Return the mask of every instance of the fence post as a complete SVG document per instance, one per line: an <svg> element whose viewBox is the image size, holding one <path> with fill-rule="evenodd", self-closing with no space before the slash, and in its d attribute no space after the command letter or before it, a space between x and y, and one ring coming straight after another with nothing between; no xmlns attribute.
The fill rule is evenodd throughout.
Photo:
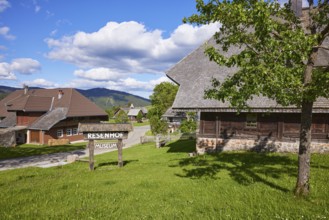
<svg viewBox="0 0 329 220"><path fill-rule="evenodd" d="M156 135L156 147L158 148L162 147L160 145L160 135Z"/></svg>

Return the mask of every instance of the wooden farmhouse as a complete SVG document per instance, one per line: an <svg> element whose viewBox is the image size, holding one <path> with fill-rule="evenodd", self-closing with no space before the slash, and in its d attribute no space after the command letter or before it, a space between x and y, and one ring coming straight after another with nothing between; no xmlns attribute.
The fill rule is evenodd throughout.
<svg viewBox="0 0 329 220"><path fill-rule="evenodd" d="M12 146L18 143L26 143L47 144L54 140L64 139L68 142L82 140L83 136L78 133L78 126L79 122L99 122L108 120L107 113L95 104L75 90L71 88L57 89L28 89L26 86L24 89L13 92L0 101L0 118L3 118L0 122L0 131L1 139L8 139ZM8 140L7 143L0 143L0 145L8 145ZM8 137L11 133L14 137Z"/></svg>
<svg viewBox="0 0 329 220"><path fill-rule="evenodd" d="M264 97L255 97L247 102L251 109L237 114L236 109L230 107L228 102L221 102L217 100L204 99L204 90L211 88L211 80L213 77L222 81L228 76L234 74L238 68L229 68L217 65L215 62L210 62L208 57L204 53L206 46L202 45L167 71L167 76L179 85L179 89L172 107L174 111L182 112L195 111L199 113L200 119L198 129L196 148L199 154L208 150L230 150L283 151L296 152L299 146L300 118L300 109L294 106L290 106L286 107L278 105L275 101ZM312 151L315 152L329 151L329 100L324 98L319 98L314 104L313 112L312 133ZM329 51L320 48L319 56L316 62L316 66L329 66ZM221 53L228 56L239 53L240 49L237 47L232 47L226 52ZM206 42L218 48L213 38ZM329 37L327 37L324 46L329 47Z"/></svg>
<svg viewBox="0 0 329 220"><path fill-rule="evenodd" d="M125 108L123 107L118 108L116 112L114 113L114 117L112 118L117 118L119 115L123 113L127 115L129 120L132 121L137 121L137 117L139 113L142 114L143 118L146 118L147 116L148 110L144 107L134 107L133 103L132 105L131 103L130 107Z"/></svg>

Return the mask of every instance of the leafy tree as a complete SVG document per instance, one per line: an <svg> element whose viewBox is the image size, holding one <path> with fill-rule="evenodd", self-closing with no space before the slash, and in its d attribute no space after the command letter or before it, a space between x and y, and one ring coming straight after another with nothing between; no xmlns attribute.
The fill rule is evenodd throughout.
<svg viewBox="0 0 329 220"><path fill-rule="evenodd" d="M180 128L181 132L186 133L191 133L196 131L197 126L195 118L196 117L196 113L194 112L187 112L187 119L182 121L181 126L180 124Z"/></svg>
<svg viewBox="0 0 329 220"><path fill-rule="evenodd" d="M190 133L195 132L197 127L196 122L195 120L183 120L180 126L180 128L181 132L186 133Z"/></svg>
<svg viewBox="0 0 329 220"><path fill-rule="evenodd" d="M228 51L232 45L240 48L241 52L226 58L218 49L209 46L205 52L211 60L220 65L229 67L238 66L239 70L223 82L216 79L212 81L213 87L205 91L205 97L223 101L228 100L232 106L240 110L248 107L246 101L256 95L262 95L274 100L283 106L294 105L301 108L301 121L300 140L298 160L298 176L295 191L296 195L309 195L311 125L313 104L318 97L324 97L329 98L329 67L318 67L314 65L319 53L320 48L324 50L329 50L329 48L323 46L323 42L329 34L329 0L318 0L316 6L313 0L308 0L309 8L306 12L307 26L296 16L290 8L290 1L283 8L275 1L239 0L210 0L207 4L202 0L197 0L197 9L199 13L184 19L183 21L198 24L208 24L214 22L220 22L221 26L215 37L217 43L223 51Z"/></svg>
<svg viewBox="0 0 329 220"><path fill-rule="evenodd" d="M115 119L115 123L127 123L129 119L128 120L128 116L122 109L118 114L116 118Z"/></svg>
<svg viewBox="0 0 329 220"><path fill-rule="evenodd" d="M152 134L166 134L168 126L167 122L156 116L152 116L154 117L150 117L149 122L150 122Z"/></svg>
<svg viewBox="0 0 329 220"><path fill-rule="evenodd" d="M136 117L137 121L137 122L141 123L143 118L143 115L141 111L139 111Z"/></svg>
<svg viewBox="0 0 329 220"><path fill-rule="evenodd" d="M108 115L109 119L112 119L113 118L115 113L118 109L119 107L114 106L110 108L105 110Z"/></svg>
<svg viewBox="0 0 329 220"><path fill-rule="evenodd" d="M153 93L150 97L151 103L153 108L156 108L157 114L160 115L164 114L167 109L172 106L173 103L178 90L178 86L172 83L168 82L163 82L157 85L156 85L153 91Z"/></svg>
<svg viewBox="0 0 329 220"><path fill-rule="evenodd" d="M157 85L156 85L153 91L153 93L150 97L152 107L148 112L148 116L150 123L152 133L155 134L166 133L167 129L168 126L166 122L162 120L162 116L169 107L171 107L174 101L176 94L178 90L178 86L173 84L174 83L167 82L163 82Z"/></svg>

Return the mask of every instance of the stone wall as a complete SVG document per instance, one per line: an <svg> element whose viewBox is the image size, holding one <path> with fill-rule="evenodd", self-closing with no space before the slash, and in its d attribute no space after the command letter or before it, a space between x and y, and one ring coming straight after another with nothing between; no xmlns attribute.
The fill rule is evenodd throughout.
<svg viewBox="0 0 329 220"><path fill-rule="evenodd" d="M204 154L205 152L224 151L241 151L241 150L245 151L268 152L286 152L297 153L299 148L299 141L288 142L273 140L266 138L261 138L257 140L245 139L220 139L222 138L217 139L217 143L215 138L203 138L199 137L197 140L197 144L196 149L198 154ZM320 143L312 142L311 151L313 153L329 153L329 142L325 143Z"/></svg>
<svg viewBox="0 0 329 220"><path fill-rule="evenodd" d="M3 129L0 129L0 147L15 147L16 145L16 138L15 131Z"/></svg>
<svg viewBox="0 0 329 220"><path fill-rule="evenodd" d="M48 141L48 145L50 146L65 145L70 144L70 141L67 139L49 139Z"/></svg>

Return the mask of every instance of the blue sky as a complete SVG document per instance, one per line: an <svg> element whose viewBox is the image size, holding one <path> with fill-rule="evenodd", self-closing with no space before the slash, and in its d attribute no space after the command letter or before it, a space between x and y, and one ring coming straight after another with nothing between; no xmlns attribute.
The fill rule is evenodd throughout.
<svg viewBox="0 0 329 220"><path fill-rule="evenodd" d="M195 5L195 0L0 0L0 85L20 87L24 84L48 88L63 87L69 87L85 89L100 87L128 92L148 98L156 84L169 80L164 74L168 69L208 39L218 28L218 24L197 27L182 23L183 17L189 16L196 12Z"/></svg>
<svg viewBox="0 0 329 220"><path fill-rule="evenodd" d="M102 87L128 92L148 98L156 84L168 80L164 72L206 40L217 30L218 25L195 27L182 23L183 17L196 13L194 0L73 0L0 0L0 85L20 87L24 84L48 88L59 87L89 88Z"/></svg>

